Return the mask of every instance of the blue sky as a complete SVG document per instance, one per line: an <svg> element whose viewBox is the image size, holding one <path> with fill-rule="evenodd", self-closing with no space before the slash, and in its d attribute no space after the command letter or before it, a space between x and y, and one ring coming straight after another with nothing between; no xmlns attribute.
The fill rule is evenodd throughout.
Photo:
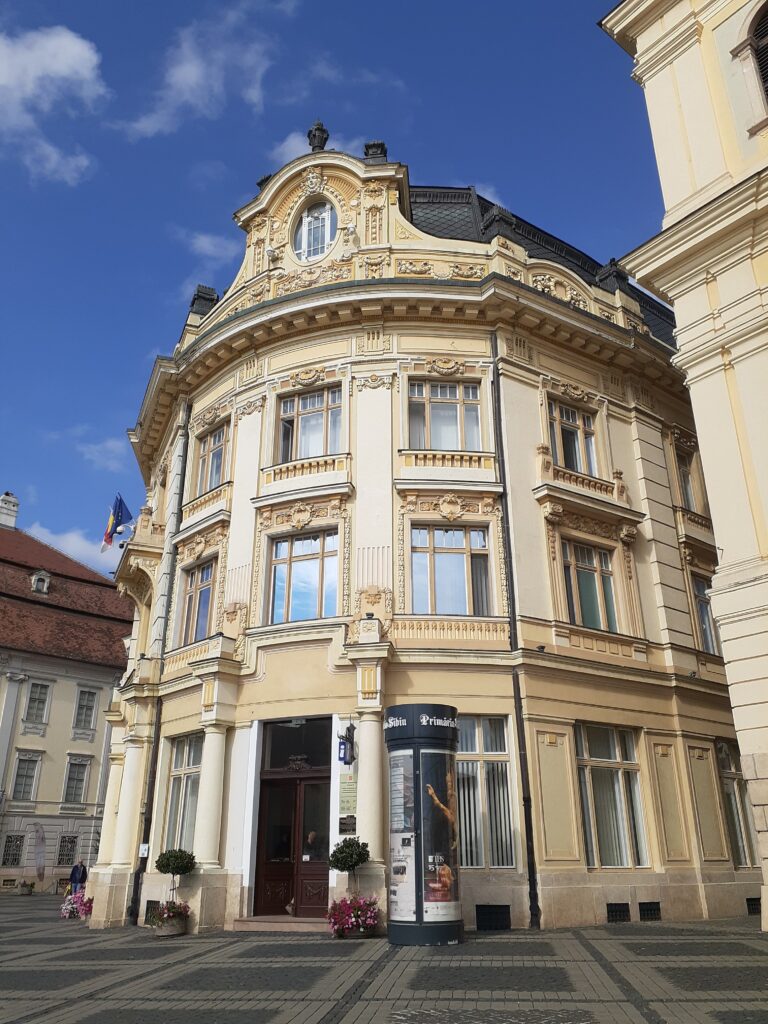
<svg viewBox="0 0 768 1024"><path fill-rule="evenodd" d="M0 0L0 339L3 383L0 410L0 490L11 489L22 500L18 525L105 571L114 567L116 553L97 555L109 505L118 489L136 514L144 491L125 434L136 418L154 356L172 352L197 281L225 289L238 265L245 238L231 221L232 212L255 194L255 181L301 151L309 124L320 117L333 133L329 146L359 152L365 139L385 139L391 158L407 164L414 184L476 185L479 191L602 260L621 255L659 230L662 208L642 91L630 78L632 62L595 24L611 5L610 0L509 0L468 5L451 0L370 5L348 0L218 0L133 0L128 4L93 0Z"/></svg>

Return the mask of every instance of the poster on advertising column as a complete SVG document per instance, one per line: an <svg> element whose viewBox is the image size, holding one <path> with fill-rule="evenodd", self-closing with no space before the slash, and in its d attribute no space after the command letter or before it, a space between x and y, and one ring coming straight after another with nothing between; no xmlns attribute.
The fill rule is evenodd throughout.
<svg viewBox="0 0 768 1024"><path fill-rule="evenodd" d="M390 881L388 915L391 920L410 922L416 921L416 882L414 782L413 751L392 751L389 756L390 824Z"/></svg>
<svg viewBox="0 0 768 1024"><path fill-rule="evenodd" d="M455 766L455 756L447 750L422 750L420 754L422 826L422 863L423 919L425 923L461 920L458 877L458 817Z"/></svg>

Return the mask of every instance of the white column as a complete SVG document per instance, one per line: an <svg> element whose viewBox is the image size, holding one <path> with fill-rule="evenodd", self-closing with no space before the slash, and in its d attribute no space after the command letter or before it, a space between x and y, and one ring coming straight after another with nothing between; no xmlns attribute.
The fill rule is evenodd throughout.
<svg viewBox="0 0 768 1024"><path fill-rule="evenodd" d="M383 751L382 716L380 711L360 711L359 715L358 730L358 779L357 802L357 830L360 840L368 844L371 861L383 862L384 856L383 829Z"/></svg>
<svg viewBox="0 0 768 1024"><path fill-rule="evenodd" d="M133 867L137 847L137 828L141 802L142 765L144 744L140 739L130 737L124 741L124 756L122 778L117 819L115 830L112 863L116 865Z"/></svg>
<svg viewBox="0 0 768 1024"><path fill-rule="evenodd" d="M194 851L197 860L203 868L218 868L223 796L226 738L227 726L217 725L205 725L205 738L203 748L194 841Z"/></svg>
<svg viewBox="0 0 768 1024"><path fill-rule="evenodd" d="M118 814L117 809L117 804L121 790L121 781L123 770L123 755L119 753L110 753L108 760L109 767L106 792L102 822L101 837L97 861L98 865L108 865L112 862Z"/></svg>

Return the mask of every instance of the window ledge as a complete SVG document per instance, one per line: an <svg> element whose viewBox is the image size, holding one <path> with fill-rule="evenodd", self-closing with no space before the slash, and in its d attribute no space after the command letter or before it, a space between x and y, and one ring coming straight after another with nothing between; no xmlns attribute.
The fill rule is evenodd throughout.
<svg viewBox="0 0 768 1024"><path fill-rule="evenodd" d="M93 742L97 731L93 728L89 729L73 727L71 738L73 740L77 740L89 742Z"/></svg>
<svg viewBox="0 0 768 1024"><path fill-rule="evenodd" d="M678 533L684 534L691 534L691 527L694 531L694 537L697 531L702 531L709 535L708 539L714 544L713 526L712 521L708 516L682 506L674 506L675 515L677 520Z"/></svg>
<svg viewBox="0 0 768 1024"><path fill-rule="evenodd" d="M645 513L637 511L624 503L603 495L552 482L544 481L533 488L533 496L541 504L548 502L559 504L578 513L593 513L597 518L608 519L614 523L637 524L645 520Z"/></svg>
<svg viewBox="0 0 768 1024"><path fill-rule="evenodd" d="M22 735L34 735L42 737L45 737L48 723L38 723L22 720Z"/></svg>
<svg viewBox="0 0 768 1024"><path fill-rule="evenodd" d="M83 815L87 813L87 806L83 803L61 803L58 811L62 814L74 814Z"/></svg>
<svg viewBox="0 0 768 1024"><path fill-rule="evenodd" d="M27 801L10 799L5 809L6 813L19 813L34 812L36 807L36 802L33 800Z"/></svg>
<svg viewBox="0 0 768 1024"><path fill-rule="evenodd" d="M319 484L315 486L303 487L293 487L281 491L277 491L251 498L251 504L256 509L288 502L295 502L326 497L337 496L350 497L354 489L349 482L342 481L338 483L326 484Z"/></svg>

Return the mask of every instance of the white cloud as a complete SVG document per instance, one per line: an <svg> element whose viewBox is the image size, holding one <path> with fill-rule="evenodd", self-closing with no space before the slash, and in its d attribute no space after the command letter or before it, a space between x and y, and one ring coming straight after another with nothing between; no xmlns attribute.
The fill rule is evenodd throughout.
<svg viewBox="0 0 768 1024"><path fill-rule="evenodd" d="M92 443L80 443L76 445L76 449L94 468L111 472L122 472L126 466L127 444L126 440L122 438L108 438L100 442Z"/></svg>
<svg viewBox="0 0 768 1024"><path fill-rule="evenodd" d="M272 62L273 45L268 37L248 24L248 17L254 8L253 3L242 3L214 21L195 21L179 30L173 43L166 52L163 79L149 110L145 114L121 125L134 140L169 134L178 130L185 119L192 116L214 119L221 114L230 96L235 93L258 113L263 109L263 79ZM271 5L274 10L282 11L285 5Z"/></svg>
<svg viewBox="0 0 768 1024"><path fill-rule="evenodd" d="M61 440L76 439L84 436L90 429L89 425L80 423L57 430L46 430L41 432L42 439L47 442L56 442Z"/></svg>
<svg viewBox="0 0 768 1024"><path fill-rule="evenodd" d="M197 283L210 283L222 268L232 265L243 257L244 239L204 232L196 232L174 227L170 233L183 244L195 259L193 268L180 285L179 298L183 301L189 301Z"/></svg>
<svg viewBox="0 0 768 1024"><path fill-rule="evenodd" d="M388 72L377 72L366 68L358 69L346 69L324 54L303 69L301 73L282 86L278 96L278 102L285 104L294 104L302 102L315 95L319 83L341 86L353 91L362 86L382 87L391 90L403 91L405 87L403 80Z"/></svg>
<svg viewBox="0 0 768 1024"><path fill-rule="evenodd" d="M35 522L26 532L58 550L106 575L117 566L122 552L116 543L102 554L100 550L101 540L93 541L80 529L73 529L57 533L48 529L39 522Z"/></svg>
<svg viewBox="0 0 768 1024"><path fill-rule="evenodd" d="M94 167L93 158L78 147L68 153L49 139L44 128L45 117L60 119L62 114L73 115L79 107L89 111L109 93L100 73L101 56L95 45L64 26L53 26L19 33L15 37L0 32L0 154L21 160L33 180L45 179L75 185Z"/></svg>
<svg viewBox="0 0 768 1024"><path fill-rule="evenodd" d="M507 207L496 187L491 184L478 182L475 186L476 192L491 202L502 207Z"/></svg>
<svg viewBox="0 0 768 1024"><path fill-rule="evenodd" d="M269 151L269 156L280 166L311 151L306 132L298 131L292 131L281 141L275 144ZM362 155L365 138L361 136L349 137L331 134L326 149L333 149L355 155Z"/></svg>

